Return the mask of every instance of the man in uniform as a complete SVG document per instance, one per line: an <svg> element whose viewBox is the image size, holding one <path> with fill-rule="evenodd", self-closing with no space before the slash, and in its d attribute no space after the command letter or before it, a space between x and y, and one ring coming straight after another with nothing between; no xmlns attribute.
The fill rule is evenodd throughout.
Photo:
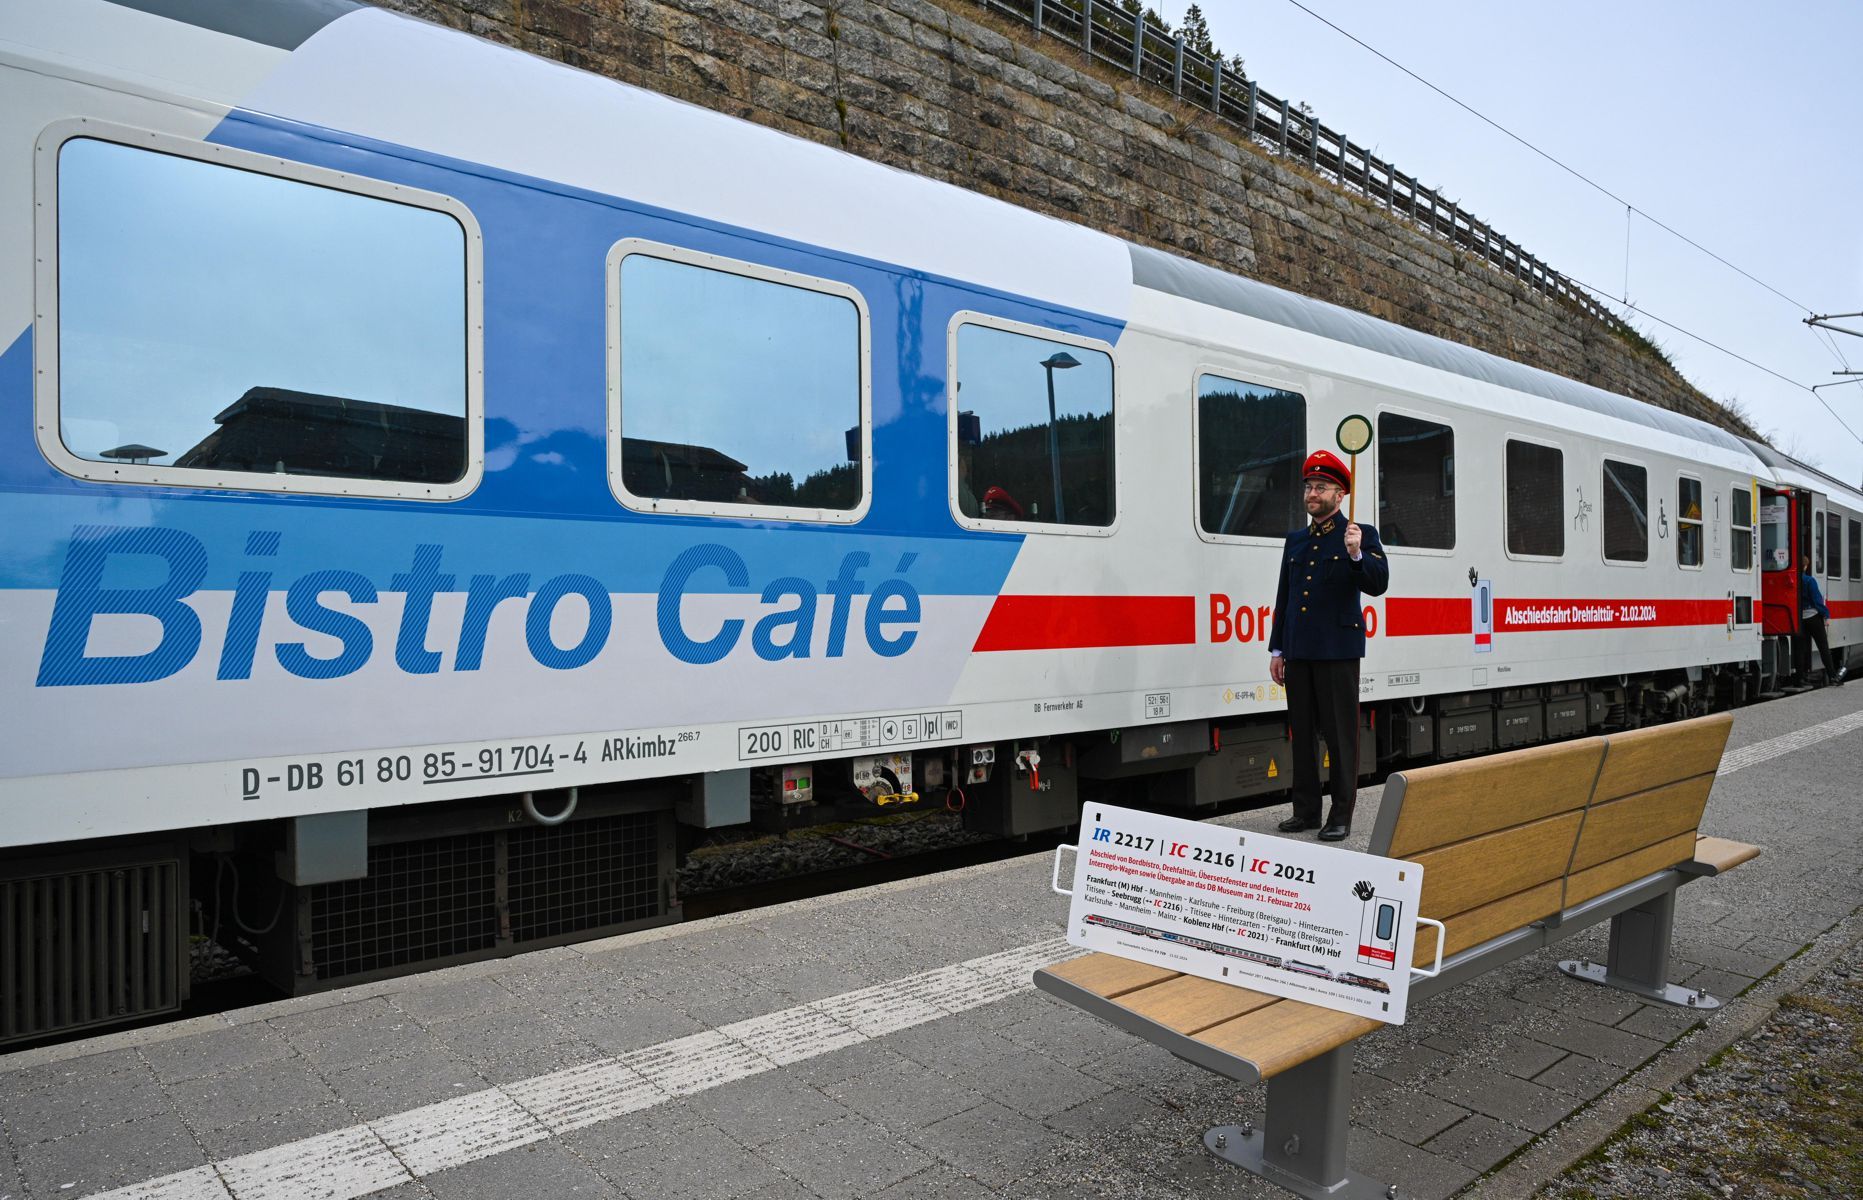
<svg viewBox="0 0 1863 1200"><path fill-rule="evenodd" d="M1366 643L1360 594L1381 595L1388 588L1389 568L1375 527L1351 522L1338 510L1352 483L1350 471L1338 457L1322 449L1309 456L1303 466L1304 502L1311 524L1288 535L1282 561L1269 644L1272 680L1285 686L1293 743L1292 816L1277 827L1288 834L1320 828L1320 840L1339 841L1349 836L1357 790L1359 669ZM1321 828L1319 740L1322 736L1330 750L1331 812Z"/></svg>

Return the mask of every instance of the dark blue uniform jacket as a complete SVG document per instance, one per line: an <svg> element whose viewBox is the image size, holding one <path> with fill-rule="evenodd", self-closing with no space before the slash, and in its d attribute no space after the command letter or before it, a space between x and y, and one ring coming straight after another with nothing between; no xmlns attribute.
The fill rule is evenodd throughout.
<svg viewBox="0 0 1863 1200"><path fill-rule="evenodd" d="M1363 658L1366 644L1360 595L1382 595L1389 584L1389 568L1378 533L1372 525L1360 523L1362 558L1354 563L1346 553L1343 536L1349 519L1337 512L1332 517L1289 534L1284 549L1269 646L1291 660L1338 660Z"/></svg>

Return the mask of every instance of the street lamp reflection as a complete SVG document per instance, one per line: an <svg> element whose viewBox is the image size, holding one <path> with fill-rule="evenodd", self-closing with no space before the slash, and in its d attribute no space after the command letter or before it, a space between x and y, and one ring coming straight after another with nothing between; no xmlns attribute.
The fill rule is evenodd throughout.
<svg viewBox="0 0 1863 1200"><path fill-rule="evenodd" d="M1046 373L1049 419L1048 435L1053 493L1054 519L1057 523L1065 523L1066 519L1061 487L1053 371L1060 369L1068 369L1081 365L1079 361L1065 351L1059 351L1040 363Z"/></svg>

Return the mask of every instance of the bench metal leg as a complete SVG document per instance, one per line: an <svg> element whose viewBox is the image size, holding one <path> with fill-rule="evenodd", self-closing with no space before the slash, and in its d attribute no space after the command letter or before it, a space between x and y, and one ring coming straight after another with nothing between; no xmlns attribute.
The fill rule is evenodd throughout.
<svg viewBox="0 0 1863 1200"><path fill-rule="evenodd" d="M1706 1011L1719 1008L1723 1002L1704 991L1668 983L1671 937L1673 931L1675 892L1671 890L1613 917L1610 932L1608 962L1601 964L1585 960L1562 960L1560 970L1569 976L1617 988L1655 1001Z"/></svg>
<svg viewBox="0 0 1863 1200"><path fill-rule="evenodd" d="M1352 1042L1268 1080L1265 1129L1250 1125L1217 1127L1205 1133L1205 1147L1218 1158L1248 1170L1281 1187L1312 1200L1382 1200L1395 1193L1384 1184L1346 1169L1350 1109Z"/></svg>

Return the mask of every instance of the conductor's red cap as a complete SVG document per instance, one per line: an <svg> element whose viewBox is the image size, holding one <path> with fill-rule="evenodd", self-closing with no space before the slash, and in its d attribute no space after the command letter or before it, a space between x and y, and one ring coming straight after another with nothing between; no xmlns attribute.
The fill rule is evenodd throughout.
<svg viewBox="0 0 1863 1200"><path fill-rule="evenodd" d="M1347 467L1337 456L1326 450L1317 450L1306 459L1303 469L1303 479L1321 478L1337 484L1348 492L1352 489L1351 473Z"/></svg>

